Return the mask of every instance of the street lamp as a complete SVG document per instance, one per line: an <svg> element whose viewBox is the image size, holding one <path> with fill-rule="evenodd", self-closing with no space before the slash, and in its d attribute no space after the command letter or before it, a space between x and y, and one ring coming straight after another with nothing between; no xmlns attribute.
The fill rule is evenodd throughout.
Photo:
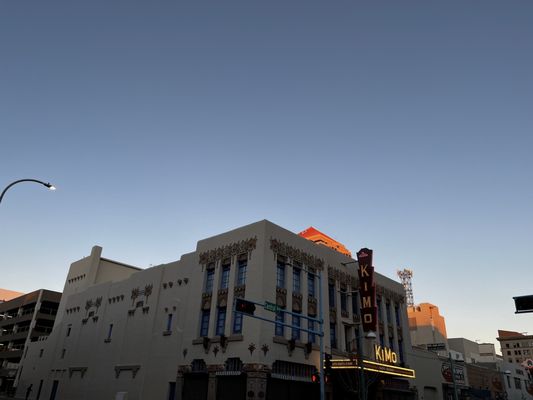
<svg viewBox="0 0 533 400"><path fill-rule="evenodd" d="M48 189L53 191L56 190L55 185L54 187L51 183L47 183L39 180L33 179L22 179L13 182L8 185L2 192L0 196L0 204L8 189L9 189L16 184L23 182L33 182L38 183L48 188Z"/></svg>
<svg viewBox="0 0 533 400"><path fill-rule="evenodd" d="M363 337L362 323L358 330L358 350L357 354L360 378L359 379L359 399L366 400L367 398L364 367L364 353L363 355L365 344L363 343L363 339L370 339L375 340L377 337L376 333L372 331L367 332ZM360 293L360 289L356 289L345 292L348 296L354 296ZM355 262L349 262L347 263L340 263L344 265L353 263Z"/></svg>
<svg viewBox="0 0 533 400"><path fill-rule="evenodd" d="M370 331L363 337L362 325L358 331L359 335L359 344L360 348L358 348L358 361L360 376L359 388L360 390L360 399L365 400L367 399L367 393L365 380L364 361L364 355L363 353L365 345L363 342L363 338L367 339L371 339L373 340L377 338L376 332Z"/></svg>

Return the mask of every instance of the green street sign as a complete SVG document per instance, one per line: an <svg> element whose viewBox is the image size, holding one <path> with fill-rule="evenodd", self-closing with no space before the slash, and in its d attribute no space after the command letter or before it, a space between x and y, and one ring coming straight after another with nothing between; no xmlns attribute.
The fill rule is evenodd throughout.
<svg viewBox="0 0 533 400"><path fill-rule="evenodd" d="M273 312L277 312L282 310L283 309L274 303L270 303L272 302L265 301L264 308L265 310Z"/></svg>

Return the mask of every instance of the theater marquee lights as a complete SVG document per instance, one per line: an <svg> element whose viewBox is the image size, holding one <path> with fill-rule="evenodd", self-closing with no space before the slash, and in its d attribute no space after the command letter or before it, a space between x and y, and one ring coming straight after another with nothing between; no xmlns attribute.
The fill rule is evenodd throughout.
<svg viewBox="0 0 533 400"><path fill-rule="evenodd" d="M377 331L377 318L376 295L376 288L373 280L374 274L374 268L372 265L373 251L367 248L363 248L357 252L357 257L359 266L358 273L360 285L361 312L362 318L362 324L364 332Z"/></svg>
<svg viewBox="0 0 533 400"><path fill-rule="evenodd" d="M394 365L377 362L367 360L363 360L363 367L364 371L375 372L383 374L397 376L401 377L414 379L416 377L415 370L407 368L399 367ZM360 369L358 362L358 360L344 359L331 359L332 365L331 369Z"/></svg>

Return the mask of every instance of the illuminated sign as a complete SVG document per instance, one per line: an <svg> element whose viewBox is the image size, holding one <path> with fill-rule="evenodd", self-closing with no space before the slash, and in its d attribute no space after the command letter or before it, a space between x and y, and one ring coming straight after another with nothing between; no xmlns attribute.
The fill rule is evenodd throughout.
<svg viewBox="0 0 533 400"><path fill-rule="evenodd" d="M391 375L408 378L415 378L415 370L407 368L398 367L393 365L370 361L365 359L363 362L363 370L371 372L377 372L382 374ZM331 360L332 364L332 369L360 369L360 367L357 360L343 359L335 359Z"/></svg>
<svg viewBox="0 0 533 400"><path fill-rule="evenodd" d="M452 378L452 371L450 363L443 363L441 366L441 373L446 382L452 383L454 381L458 384L465 384L465 375L464 370L462 366L454 365L453 371L454 375Z"/></svg>
<svg viewBox="0 0 533 400"><path fill-rule="evenodd" d="M363 331L367 332L377 330L377 318L376 295L376 289L373 281L374 269L372 262L373 251L367 248L363 248L357 252L357 256L359 267L358 272L360 287L361 309Z"/></svg>
<svg viewBox="0 0 533 400"><path fill-rule="evenodd" d="M375 345L374 348L375 355L376 361L385 362L396 364L398 360L397 354L389 348L385 347L380 346L382 345Z"/></svg>

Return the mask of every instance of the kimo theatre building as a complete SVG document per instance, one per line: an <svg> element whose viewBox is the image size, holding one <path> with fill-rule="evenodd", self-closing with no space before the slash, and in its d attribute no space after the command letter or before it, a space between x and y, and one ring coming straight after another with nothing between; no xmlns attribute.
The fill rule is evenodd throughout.
<svg viewBox="0 0 533 400"><path fill-rule="evenodd" d="M264 220L198 241L195 251L180 256L179 260L144 270L102 257L102 248L95 246L89 256L75 262L70 267L52 332L46 339L30 343L23 365L17 396L23 397L28 386L33 385L36 398L54 400L128 399L197 400L260 400L319 399L321 384L315 379L323 369L321 353L331 355L329 373L324 379L326 400L358 399L412 399L414 392L411 347L404 290L400 283L374 272L370 260L363 269L343 246L315 230L299 235ZM253 315L244 315L236 310L237 299L255 304ZM332 360L346 360L350 363L335 365Z"/></svg>
<svg viewBox="0 0 533 400"><path fill-rule="evenodd" d="M348 356L335 352L330 364L326 362L326 373L331 376L333 396L336 399L406 399L416 399L416 393L414 386L415 370L410 368L406 356L404 334L406 332L408 341L409 333L403 328L401 309L399 305L403 298L403 290L385 281L375 273L372 264L372 250L364 248L357 253L358 263L358 295L360 303L360 313L355 330L355 339L352 343Z"/></svg>

